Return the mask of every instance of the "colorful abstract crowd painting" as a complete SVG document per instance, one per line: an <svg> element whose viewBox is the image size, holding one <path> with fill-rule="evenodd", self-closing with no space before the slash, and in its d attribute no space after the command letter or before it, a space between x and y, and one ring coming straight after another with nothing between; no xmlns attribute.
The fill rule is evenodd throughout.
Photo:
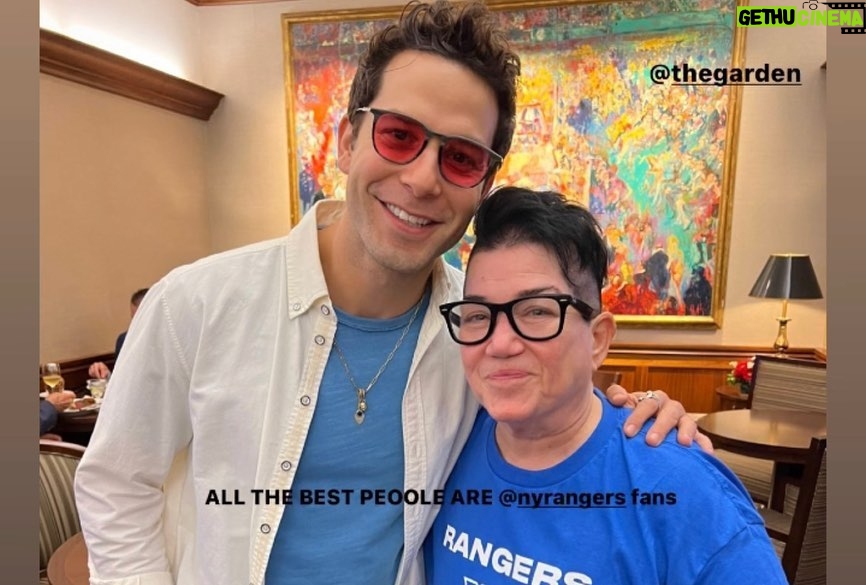
<svg viewBox="0 0 866 585"><path fill-rule="evenodd" d="M530 3L515 7L506 2L493 4L522 60L516 133L511 150L496 177L496 183L555 189L589 207L601 224L610 247L611 264L602 302L622 323L655 326L714 326L720 322L736 131L738 89L725 86L653 84L648 71L656 64L717 68L735 66L743 58L734 25L734 0L654 0L650 1ZM344 198L343 177L336 165L336 137L358 56L372 32L392 21L397 13L365 11L350 17L284 15L287 53L287 70L293 211L293 224L320 198ZM446 257L447 262L462 268L474 239L470 229Z"/></svg>

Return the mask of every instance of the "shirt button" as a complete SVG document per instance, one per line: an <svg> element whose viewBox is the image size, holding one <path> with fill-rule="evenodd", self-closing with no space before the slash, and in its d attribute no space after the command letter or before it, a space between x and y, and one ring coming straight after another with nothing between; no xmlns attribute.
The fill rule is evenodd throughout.
<svg viewBox="0 0 866 585"><path fill-rule="evenodd" d="M301 304L299 303L294 303L292 306L293 310L297 310L296 311L301 309Z"/></svg>
<svg viewBox="0 0 866 585"><path fill-rule="evenodd" d="M330 314L330 309L327 305L323 305L321 308L321 312L326 316Z"/></svg>
<svg viewBox="0 0 866 585"><path fill-rule="evenodd" d="M284 471L288 471L291 469L292 465L290 461L283 461L281 464L281 469Z"/></svg>
<svg viewBox="0 0 866 585"><path fill-rule="evenodd" d="M315 343L319 345L323 345L325 343L325 339L323 336L319 335L317 335L314 339Z"/></svg>
<svg viewBox="0 0 866 585"><path fill-rule="evenodd" d="M271 527L267 524L263 524L260 526L260 530L263 534L267 534L271 532Z"/></svg>
<svg viewBox="0 0 866 585"><path fill-rule="evenodd" d="M309 406L311 402L311 400L309 396L305 395L300 398L301 405L305 406Z"/></svg>

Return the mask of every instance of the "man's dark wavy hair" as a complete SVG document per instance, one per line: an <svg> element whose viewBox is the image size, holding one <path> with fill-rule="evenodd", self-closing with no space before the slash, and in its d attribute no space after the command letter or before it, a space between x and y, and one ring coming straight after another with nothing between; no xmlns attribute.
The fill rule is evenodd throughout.
<svg viewBox="0 0 866 585"><path fill-rule="evenodd" d="M361 56L351 88L348 107L349 120L354 124L357 108L369 106L380 90L383 72L396 55L408 49L432 53L464 65L486 82L496 95L499 117L491 148L504 157L510 148L515 127L517 82L520 72L520 60L516 53L511 50L504 33L485 4L477 1L460 4L442 0L428 4L412 1L405 7L399 21L376 33L372 38L365 54Z"/></svg>

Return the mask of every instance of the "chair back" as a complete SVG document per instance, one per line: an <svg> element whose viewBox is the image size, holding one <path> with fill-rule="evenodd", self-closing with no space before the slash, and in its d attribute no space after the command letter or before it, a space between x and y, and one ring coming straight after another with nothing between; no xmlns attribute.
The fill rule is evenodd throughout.
<svg viewBox="0 0 866 585"><path fill-rule="evenodd" d="M619 371L596 370L593 374L592 378L594 386L598 388L603 392L607 390L611 385L620 383L623 374Z"/></svg>
<svg viewBox="0 0 866 585"><path fill-rule="evenodd" d="M826 413L827 392L826 387L826 362L821 362L778 357L758 356L755 361L748 407L755 409L778 409L820 412Z"/></svg>
<svg viewBox="0 0 866 585"><path fill-rule="evenodd" d="M797 571L794 581L795 585L826 585L826 549L827 473L826 450L823 451L822 457L809 512L805 524L799 555L797 561Z"/></svg>
<svg viewBox="0 0 866 585"><path fill-rule="evenodd" d="M794 585L826 585L826 531L827 485L826 437L814 437L811 442L809 457L803 472L802 482L798 489L789 485L785 506L785 510L794 509L793 515L780 514L767 510L762 512L770 534L774 537L781 536L785 543L781 558L783 567L789 582ZM771 526L780 522L784 525L789 522L790 527L785 535L774 535Z"/></svg>
<svg viewBox="0 0 866 585"><path fill-rule="evenodd" d="M39 516L40 520L39 539L40 571L44 572L47 568L49 558L60 545L80 531L79 518L74 499L73 480L79 462L84 452L84 447L75 444L46 440L40 440L39 468L40 472L40 497Z"/></svg>

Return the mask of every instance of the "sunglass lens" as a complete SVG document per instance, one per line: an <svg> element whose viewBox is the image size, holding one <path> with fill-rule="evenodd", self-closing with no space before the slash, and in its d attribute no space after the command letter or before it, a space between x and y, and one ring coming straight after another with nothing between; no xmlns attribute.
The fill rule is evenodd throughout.
<svg viewBox="0 0 866 585"><path fill-rule="evenodd" d="M405 164L413 160L423 149L427 139L424 128L417 123L387 112L379 116L374 125L373 134L374 147L381 156L390 161L399 164Z"/></svg>
<svg viewBox="0 0 866 585"><path fill-rule="evenodd" d="M490 154L479 146L469 141L457 138L449 138L442 147L441 156L441 172L447 180L459 186L468 187L474 186L483 180L488 171L490 162Z"/></svg>

